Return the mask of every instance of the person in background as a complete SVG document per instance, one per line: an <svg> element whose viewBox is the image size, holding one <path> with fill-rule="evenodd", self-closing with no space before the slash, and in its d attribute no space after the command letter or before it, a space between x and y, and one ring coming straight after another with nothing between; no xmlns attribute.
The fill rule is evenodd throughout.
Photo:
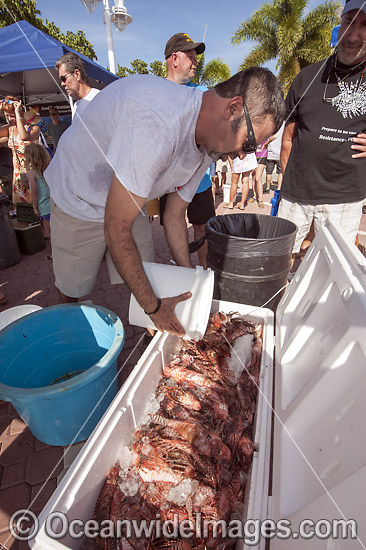
<svg viewBox="0 0 366 550"><path fill-rule="evenodd" d="M284 122L279 132L273 138L268 145L268 152L266 162L266 186L265 193L270 193L270 188L272 179L272 175L275 167L276 167L277 177L277 190L281 189L282 181L282 171L280 161L280 153L281 149L282 139L285 124Z"/></svg>
<svg viewBox="0 0 366 550"><path fill-rule="evenodd" d="M49 114L51 118L51 123L47 127L47 128L52 140L53 150L54 151L56 150L59 140L61 136L70 125L66 122L59 120L59 113L56 107L52 106L49 109Z"/></svg>
<svg viewBox="0 0 366 550"><path fill-rule="evenodd" d="M196 88L191 89L152 75L134 75L117 80L103 89L61 138L55 155L44 175L51 191L51 233L53 264L57 287L61 293L75 300L91 291L107 246L117 270L157 329L178 336L185 332L175 313L177 303L191 298L189 291L178 296L157 297L146 275L142 262L145 258L141 247L151 253L152 243L144 226L140 243L136 242L133 227L146 201L168 194L164 218L164 229L168 245L178 266L191 267L185 214L203 176L212 161L238 156L243 158L247 152L256 150L257 144L279 130L284 118L283 92L277 79L267 68L254 67L238 73L228 80L205 92ZM147 231L151 226L146 215Z"/></svg>
<svg viewBox="0 0 366 550"><path fill-rule="evenodd" d="M25 166L24 161L24 151L25 145L29 142L38 140L40 135L40 128L32 124L36 124L41 120L39 116L29 112L25 113L24 108L19 100L12 96L6 96L4 100L0 103L0 107L7 117L8 124L0 128L0 137L8 137L8 147L12 150L13 162L13 177L12 200L14 206L19 202L24 202L31 203L31 193ZM30 119L31 123L28 123L26 119ZM11 214L16 213L12 210Z"/></svg>
<svg viewBox="0 0 366 550"><path fill-rule="evenodd" d="M258 146L256 153L257 166L254 171L253 180L254 180L253 191L253 198L248 200L248 202L253 202L257 201L259 208L264 208L263 197L263 187L262 178L264 170L266 165L267 151L269 140L266 140Z"/></svg>
<svg viewBox="0 0 366 550"><path fill-rule="evenodd" d="M214 182L216 189L216 194L223 195L223 185L225 185L227 180L227 174L230 169L231 171L231 166L228 161L223 162L222 160L218 160L216 164L215 176L214 177Z"/></svg>
<svg viewBox="0 0 366 550"><path fill-rule="evenodd" d="M12 153L10 149L7 144L8 142L8 138L3 136L0 140L0 191L4 193L12 201L12 192L13 170L13 164Z"/></svg>
<svg viewBox="0 0 366 550"><path fill-rule="evenodd" d="M26 145L24 153L25 157L25 163L27 170L31 190L33 210L36 216L40 218L43 235L46 239L50 237L50 215L51 209L49 188L44 178L43 174L50 162L51 158L46 148L39 142L35 142Z"/></svg>
<svg viewBox="0 0 366 550"><path fill-rule="evenodd" d="M206 91L207 87L198 85L191 82L195 75L197 64L197 55L201 54L205 51L205 47L204 43L195 43L186 33L179 33L172 36L166 44L165 50L165 54L167 69L167 80ZM195 240L204 236L205 232L205 225L208 220L215 215L215 205L212 190L211 167L208 168L190 204L188 205L187 212L188 221L192 224ZM197 252L200 265L207 269L207 243L206 240ZM164 213L167 197L160 197L160 209L161 223L164 224Z"/></svg>
<svg viewBox="0 0 366 550"><path fill-rule="evenodd" d="M71 107L72 113L72 118L73 120L77 112L79 117L89 103L100 91L100 90L91 87L88 82L88 73L84 61L76 54L70 52L60 57L56 62L55 67L58 71L60 81L65 90L71 98L73 103Z"/></svg>
<svg viewBox="0 0 366 550"><path fill-rule="evenodd" d="M249 190L249 177L251 172L256 168L257 164L255 153L246 154L245 158L241 159L238 157L234 158L232 162L232 176L230 190L230 199L226 207L233 210L234 202L237 192L237 187L241 176L242 178L241 201L235 206L241 210L244 210L247 197Z"/></svg>
<svg viewBox="0 0 366 550"><path fill-rule="evenodd" d="M362 207L366 194L365 178L366 166L366 109L365 98L366 80L365 75L366 53L366 3L362 0L347 0L342 13L336 52L327 59L304 68L297 74L286 97L287 120L283 135L281 154L283 177L278 215L295 223L298 229L293 250L294 257L299 252L301 245L314 222L315 234L326 220L330 220L339 226L351 242L355 243L362 213Z"/></svg>

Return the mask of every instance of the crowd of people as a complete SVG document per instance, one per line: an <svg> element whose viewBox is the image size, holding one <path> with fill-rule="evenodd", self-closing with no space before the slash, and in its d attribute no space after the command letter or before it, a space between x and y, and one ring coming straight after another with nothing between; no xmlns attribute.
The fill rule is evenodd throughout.
<svg viewBox="0 0 366 550"><path fill-rule="evenodd" d="M31 203L35 213L41 220L45 236L51 236L53 264L56 286L63 302L76 302L91 291L105 255L112 284L125 282L158 329L180 336L184 330L174 312L177 303L190 298L190 293L162 299L156 296L145 273L142 262L154 260L153 240L145 203L159 197L161 221L175 264L190 268L186 216L193 227L195 239L203 235L206 222L215 214L215 191L221 194L229 170L231 174L230 198L226 208L244 210L246 202L256 201L263 208L263 193L269 193L275 167L282 196L278 216L294 221L298 229L293 253L297 253L312 224L316 232L326 218L334 221L355 241L366 193L363 178L366 154L366 109L361 101L366 60L366 8L361 0L348 0L342 14L338 48L327 60L301 70L291 86L285 103L280 83L269 70L259 67L249 68L208 90L192 83L197 65L197 54L203 53L206 45L193 41L187 34L179 33L169 38L165 50L167 79L141 74L117 80L100 91L90 86L84 62L75 54L69 53L61 57L56 64L60 81L72 103L72 124L68 127L59 120L57 108L51 106L49 131L54 145L53 160L39 141L40 129L16 97L7 96L0 105L8 123L0 128L0 157L10 171L9 146L12 159L11 199L14 205L22 201ZM9 175L0 172L3 192L10 194ZM202 266L206 268L206 250L202 248L198 257ZM242 182L240 202L234 205L240 178ZM252 178L253 197L248 198L250 174ZM263 190L264 169L267 177Z"/></svg>

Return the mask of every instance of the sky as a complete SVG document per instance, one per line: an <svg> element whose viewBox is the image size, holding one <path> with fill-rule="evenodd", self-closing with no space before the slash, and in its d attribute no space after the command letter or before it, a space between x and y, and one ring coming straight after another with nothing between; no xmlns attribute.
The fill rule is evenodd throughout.
<svg viewBox="0 0 366 550"><path fill-rule="evenodd" d="M167 40L175 33L186 32L195 42L204 41L206 45L205 61L215 58L222 58L229 66L232 74L236 73L241 62L255 44L247 42L236 45L231 45L231 38L242 22L250 18L252 14L263 2L256 0L231 0L226 4L225 0L125 0L124 4L134 21L122 32L117 32L113 25L113 37L116 67L118 65L130 67L130 62L137 58L149 63L155 60L164 61L164 51ZM64 34L68 30L72 31L83 30L87 38L93 45L98 58L97 62L104 67L108 67L108 52L105 26L103 22L103 1L98 2L96 12L89 14L80 0L37 0L37 7L41 12L41 17L55 23ZM318 0L308 0L308 12L322 2ZM275 72L275 63L269 63L268 67ZM108 0L111 9L115 0Z"/></svg>

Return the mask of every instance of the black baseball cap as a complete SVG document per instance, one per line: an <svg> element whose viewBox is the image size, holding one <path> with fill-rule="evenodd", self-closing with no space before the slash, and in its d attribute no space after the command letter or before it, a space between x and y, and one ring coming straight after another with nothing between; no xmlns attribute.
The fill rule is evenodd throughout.
<svg viewBox="0 0 366 550"><path fill-rule="evenodd" d="M165 59L169 58L173 53L180 51L187 51L195 48L197 54L202 54L205 50L205 44L193 42L189 35L185 33L177 33L170 38L166 44L165 51Z"/></svg>

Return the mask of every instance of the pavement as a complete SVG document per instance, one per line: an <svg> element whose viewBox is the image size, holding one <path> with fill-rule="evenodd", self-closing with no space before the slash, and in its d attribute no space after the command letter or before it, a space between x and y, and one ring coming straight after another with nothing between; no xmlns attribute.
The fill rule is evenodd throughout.
<svg viewBox="0 0 366 550"><path fill-rule="evenodd" d="M38 514L51 496L66 471L76 457L83 443L65 447L48 446L36 439L10 403L0 400L0 550L22 550L28 548L28 543L16 540L9 531L9 521L13 513L22 509L29 509ZM0 305L0 315L9 308L25 304L35 304L43 308L59 304L59 298L54 283L50 243L46 240L46 249L32 255L23 255L19 263L0 272L0 288L8 298L6 304ZM110 310L119 316L125 328L125 343L118 360L120 387L131 371L144 350L143 338L144 330L138 327L130 326L128 322L128 312L130 293L125 285L111 285L108 278L106 264L103 260L97 280L92 292L84 298ZM169 263L171 257L159 219L155 217L151 224L153 235L156 261L160 263ZM274 185L270 194L264 194L264 208L260 209L256 203L250 203L245 209L244 213L270 214ZM241 213L240 209L227 210L220 196L216 195L216 214ZM360 226L359 240L366 247L366 216L363 214ZM189 241L193 240L193 230L189 227ZM195 253L191 259L194 266L198 261Z"/></svg>

